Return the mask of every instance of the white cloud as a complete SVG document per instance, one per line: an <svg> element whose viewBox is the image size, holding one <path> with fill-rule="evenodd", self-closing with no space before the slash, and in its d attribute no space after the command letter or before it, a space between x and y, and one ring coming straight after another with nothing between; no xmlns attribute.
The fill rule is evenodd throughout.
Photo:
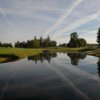
<svg viewBox="0 0 100 100"><path fill-rule="evenodd" d="M54 22L54 21L56 18L52 16L46 15L46 12L44 11L51 12L51 14L60 14L63 10L64 12L64 9L59 7L56 3L56 5L52 5L52 3L49 3L49 0L36 0L38 1L34 0L19 0L21 1L17 0L9 0L9 3L8 0L4 0L6 1L3 3L7 4L6 3L10 4L10 7L6 6L3 6L1 2L0 5L0 14L4 14L3 15L5 19L6 20L7 20L9 24L13 24L11 23L10 23L7 17L7 15L13 16L14 15L18 17L23 17L28 18L34 20L32 19L42 20L50 22Z"/></svg>

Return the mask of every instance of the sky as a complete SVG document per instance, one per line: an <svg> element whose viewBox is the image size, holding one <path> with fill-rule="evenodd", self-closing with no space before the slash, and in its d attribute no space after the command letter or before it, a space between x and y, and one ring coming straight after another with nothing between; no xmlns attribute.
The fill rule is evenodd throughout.
<svg viewBox="0 0 100 100"><path fill-rule="evenodd" d="M0 0L0 41L3 42L9 42L13 43L19 40L20 41L26 41L29 39L33 39L36 34L37 38L41 37L39 36L46 37L49 35L51 38L51 39L55 40L59 43L68 43L68 42L70 38L70 33L75 32L77 32L80 38L84 38L86 39L88 43L96 43L96 38L98 29L100 26L100 0Z"/></svg>

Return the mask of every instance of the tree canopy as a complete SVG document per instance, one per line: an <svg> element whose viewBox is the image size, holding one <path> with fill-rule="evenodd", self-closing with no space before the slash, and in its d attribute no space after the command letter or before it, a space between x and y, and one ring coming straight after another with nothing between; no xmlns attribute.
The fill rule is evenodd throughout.
<svg viewBox="0 0 100 100"><path fill-rule="evenodd" d="M15 47L24 48L41 48L52 47L56 47L57 43L56 41L52 40L51 40L49 36L45 39L44 40L41 36L40 39L37 39L35 35L34 39L30 40L29 39L26 43L25 41L21 42L17 41L15 44Z"/></svg>
<svg viewBox="0 0 100 100"><path fill-rule="evenodd" d="M15 43L14 47L23 48L41 48L52 47L56 47L57 46L57 42L55 40L51 40L49 36L46 38L40 37L38 40L36 36L34 36L34 39L29 40L20 42L20 41L15 42ZM70 38L69 43L63 43L58 45L61 47L68 47L72 48L85 47L85 46L92 47L90 46L94 47L92 46L96 47L98 45L96 44L91 43L93 44L87 44L87 41L83 38L79 38L77 32L74 32L70 34ZM0 42L0 47L13 47L11 43L4 43ZM97 34L97 41L99 48L100 46L100 29L99 27Z"/></svg>
<svg viewBox="0 0 100 100"><path fill-rule="evenodd" d="M68 44L66 45L69 47L75 48L76 47L85 47L87 43L85 39L81 38L78 38L78 36L76 32L72 32L74 33L71 33L70 38L70 40Z"/></svg>
<svg viewBox="0 0 100 100"><path fill-rule="evenodd" d="M13 47L11 43L4 43L0 42L0 47Z"/></svg>

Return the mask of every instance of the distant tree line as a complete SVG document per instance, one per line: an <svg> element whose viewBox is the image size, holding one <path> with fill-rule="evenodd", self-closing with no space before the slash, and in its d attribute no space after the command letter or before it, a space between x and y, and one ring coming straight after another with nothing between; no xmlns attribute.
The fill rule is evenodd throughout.
<svg viewBox="0 0 100 100"><path fill-rule="evenodd" d="M49 36L46 38L45 39L41 37L38 39L37 39L35 35L34 39L21 42L17 41L17 43L16 41L14 47L23 48L41 48L52 47L56 47L57 46L57 42L55 40L51 40ZM100 29L99 27L97 34L97 42L98 44L91 44L87 44L87 41L83 38L79 38L77 32L74 32L70 34L70 38L69 43L65 43L59 44L59 47L67 47L72 48L85 47L85 46L90 47L97 47L97 45L98 45L99 48L100 46ZM0 47L13 47L11 43L4 43L0 42Z"/></svg>
<svg viewBox="0 0 100 100"><path fill-rule="evenodd" d="M13 47L11 43L4 43L0 42L0 47Z"/></svg>
<svg viewBox="0 0 100 100"><path fill-rule="evenodd" d="M87 47L97 47L99 45L95 43L96 44L93 43L91 44L87 44Z"/></svg>
<svg viewBox="0 0 100 100"><path fill-rule="evenodd" d="M40 39L37 39L35 35L34 39L30 40L29 39L26 43L25 41L21 42L17 41L15 44L15 47L22 48L41 48L52 47L56 47L57 43L56 41L52 40L51 40L49 36L45 39L44 40L41 36Z"/></svg>
<svg viewBox="0 0 100 100"><path fill-rule="evenodd" d="M63 44L59 44L59 47L67 47L67 43L61 43Z"/></svg>
<svg viewBox="0 0 100 100"><path fill-rule="evenodd" d="M71 48L81 47L85 47L87 44L86 40L82 38L78 38L78 36L76 32L73 32L70 36L70 40L68 44L66 45Z"/></svg>

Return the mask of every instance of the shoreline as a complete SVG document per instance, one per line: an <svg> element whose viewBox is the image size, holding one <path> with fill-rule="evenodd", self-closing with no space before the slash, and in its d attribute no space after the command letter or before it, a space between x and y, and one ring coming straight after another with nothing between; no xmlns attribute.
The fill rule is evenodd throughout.
<svg viewBox="0 0 100 100"><path fill-rule="evenodd" d="M29 56L33 56L38 54L41 53L46 50L46 51L53 52L68 52L72 53L70 52L74 53L78 53L76 52L80 53L84 53L88 55L99 57L100 57L100 48L93 49L93 51L91 48L91 50L87 48L73 48L59 47L52 48L54 47L50 48L37 48L31 49L27 48L29 49L25 48L0 48L0 63L3 63L9 61L9 62L12 61L20 60L21 59Z"/></svg>

